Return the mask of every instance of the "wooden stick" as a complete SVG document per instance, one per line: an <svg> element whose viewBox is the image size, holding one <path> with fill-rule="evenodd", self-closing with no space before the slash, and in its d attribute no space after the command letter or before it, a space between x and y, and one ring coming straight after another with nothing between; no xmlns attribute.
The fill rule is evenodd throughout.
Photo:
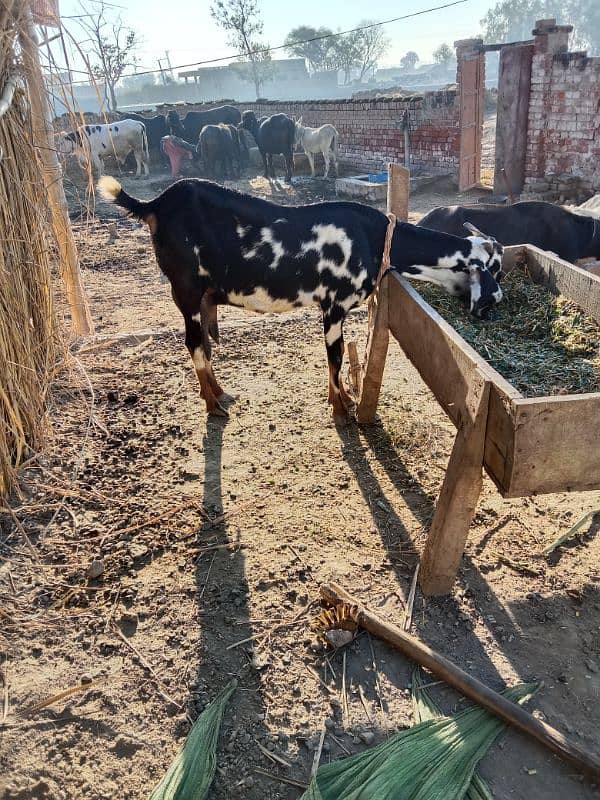
<svg viewBox="0 0 600 800"><path fill-rule="evenodd" d="M395 625L389 623L361 604L359 600L336 584L332 583L320 586L321 597L332 605L344 603L357 606L356 621L360 626L402 652L462 694L511 725L534 738L550 750L572 764L579 770L593 777L597 783L600 778L600 757L585 750L548 724L534 717L522 707L508 700L414 637Z"/></svg>

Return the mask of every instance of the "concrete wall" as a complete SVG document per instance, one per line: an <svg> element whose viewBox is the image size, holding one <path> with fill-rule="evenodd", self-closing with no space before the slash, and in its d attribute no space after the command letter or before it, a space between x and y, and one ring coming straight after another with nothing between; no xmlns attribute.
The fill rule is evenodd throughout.
<svg viewBox="0 0 600 800"><path fill-rule="evenodd" d="M528 120L528 140L525 173L525 197L558 200L574 199L600 191L600 58L590 58L584 53L568 51L568 38L572 26L556 26L553 20L539 21L534 33L535 39Z"/></svg>
<svg viewBox="0 0 600 800"><path fill-rule="evenodd" d="M375 172L382 171L388 162L404 163L404 138L403 121L407 111L410 125L410 150L412 167L421 167L431 172L456 174L458 169L459 141L459 114L456 90L443 90L406 98L383 98L372 100L299 101L274 101L237 104L241 110L252 110L259 116L283 112L295 118L302 116L305 124L315 127L327 123L333 124L339 132L339 154L342 162L362 171ZM210 108L215 104L187 105L179 110L181 114L194 109ZM161 113L168 111L170 106L160 106L157 110Z"/></svg>

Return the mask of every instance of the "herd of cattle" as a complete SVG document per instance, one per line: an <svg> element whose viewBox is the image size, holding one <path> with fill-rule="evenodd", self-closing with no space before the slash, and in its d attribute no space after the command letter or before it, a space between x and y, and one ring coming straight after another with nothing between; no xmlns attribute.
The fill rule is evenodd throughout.
<svg viewBox="0 0 600 800"><path fill-rule="evenodd" d="M143 172L148 176L150 155L168 160L173 178L179 175L182 161L202 162L207 177L217 177L217 164L223 177L239 177L243 168L249 161L247 133L253 138L262 158L265 176L274 178L273 155L281 154L285 161L287 182L291 181L294 167L293 153L296 146L301 146L308 158L314 177L314 154L323 153L326 178L332 161L337 175L337 151L338 133L332 125L310 128L284 114L257 118L253 111L242 112L233 106L226 105L206 111L189 111L182 119L175 110L149 117L128 112L122 119L106 124L91 124L80 126L76 130L59 134L57 138L57 151L63 155L76 155L83 168L90 163L100 175L104 172L103 158L108 155L115 156L120 165L132 154L136 164L136 178Z"/></svg>

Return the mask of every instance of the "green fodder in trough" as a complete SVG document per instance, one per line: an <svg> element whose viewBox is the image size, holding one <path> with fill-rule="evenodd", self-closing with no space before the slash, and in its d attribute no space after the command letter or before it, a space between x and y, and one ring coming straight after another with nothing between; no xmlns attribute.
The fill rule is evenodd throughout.
<svg viewBox="0 0 600 800"><path fill-rule="evenodd" d="M493 367L502 375L526 398L562 394L576 394L600 391L600 326L577 305L564 296L555 296L547 288L535 283L523 269L516 267L502 280L503 300L494 311L490 320L478 320L471 316L464 299L449 296L438 287L421 284L416 287L423 298Z"/></svg>

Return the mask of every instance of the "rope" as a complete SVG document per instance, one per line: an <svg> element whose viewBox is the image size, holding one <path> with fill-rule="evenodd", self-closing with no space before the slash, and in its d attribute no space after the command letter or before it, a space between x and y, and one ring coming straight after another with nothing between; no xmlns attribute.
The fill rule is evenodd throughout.
<svg viewBox="0 0 600 800"><path fill-rule="evenodd" d="M393 236L397 220L396 215L390 212L387 216L389 221L387 227L381 263L380 269L377 277L375 289L378 289L383 277L390 268L390 253Z"/></svg>

